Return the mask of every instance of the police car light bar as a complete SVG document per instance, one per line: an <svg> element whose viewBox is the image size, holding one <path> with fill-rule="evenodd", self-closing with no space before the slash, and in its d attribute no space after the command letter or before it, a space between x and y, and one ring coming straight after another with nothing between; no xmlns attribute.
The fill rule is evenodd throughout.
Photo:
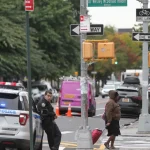
<svg viewBox="0 0 150 150"><path fill-rule="evenodd" d="M20 83L12 82L0 82L0 85L4 85L17 86L24 86Z"/></svg>

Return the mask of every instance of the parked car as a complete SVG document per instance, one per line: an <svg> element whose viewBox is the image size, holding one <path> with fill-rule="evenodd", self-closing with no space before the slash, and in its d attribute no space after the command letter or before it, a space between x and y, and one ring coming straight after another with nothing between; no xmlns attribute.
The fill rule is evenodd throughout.
<svg viewBox="0 0 150 150"><path fill-rule="evenodd" d="M38 102L41 98L41 94L38 88L32 88L31 94L32 92L32 98L34 101L36 105Z"/></svg>
<svg viewBox="0 0 150 150"><path fill-rule="evenodd" d="M56 89L52 89L52 93L53 97L52 99L52 103L56 103L59 97L59 94Z"/></svg>
<svg viewBox="0 0 150 150"><path fill-rule="evenodd" d="M38 88L42 96L44 95L46 90L51 90L52 88L50 83L46 81L37 81L33 83L32 84L32 88Z"/></svg>
<svg viewBox="0 0 150 150"><path fill-rule="evenodd" d="M138 86L133 86L129 84L127 85L127 84L120 87L117 89L119 96L119 102L118 102L120 106L122 114L123 113L134 114L139 115L141 113L142 103L142 93L141 89L142 90L140 86L136 87Z"/></svg>
<svg viewBox="0 0 150 150"><path fill-rule="evenodd" d="M81 113L81 93L80 84L80 80L75 80L75 81L70 80L64 81L63 80L61 86L60 91L59 104L59 108L61 114L62 114L66 113L68 109L68 105L71 104L71 108L72 112L76 112ZM94 90L92 85L89 81L88 84L88 92L87 96L88 100L87 99L88 107L88 115L90 116L94 116L96 112L96 103L95 99Z"/></svg>
<svg viewBox="0 0 150 150"><path fill-rule="evenodd" d="M109 85L105 84L101 91L101 94L102 98L106 98L104 97L108 96L109 91L111 90L115 90L115 85L113 84L107 84Z"/></svg>
<svg viewBox="0 0 150 150"><path fill-rule="evenodd" d="M25 150L29 150L30 148L30 137L29 118L29 105L28 94L27 92L22 90L4 89L0 89L0 138L0 149L3 150L12 149ZM37 111L35 106L33 106L33 129L34 145L34 149L37 150L42 150L43 133L43 129L42 129L40 116L37 113Z"/></svg>

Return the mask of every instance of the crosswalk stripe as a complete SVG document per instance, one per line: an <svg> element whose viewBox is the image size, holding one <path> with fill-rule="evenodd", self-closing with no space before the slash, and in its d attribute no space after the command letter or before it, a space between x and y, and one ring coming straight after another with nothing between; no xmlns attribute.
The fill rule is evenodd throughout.
<svg viewBox="0 0 150 150"><path fill-rule="evenodd" d="M105 150L105 148L104 144L101 144L100 146L100 150Z"/></svg>
<svg viewBox="0 0 150 150"><path fill-rule="evenodd" d="M66 148L64 147L59 147L59 150L64 150Z"/></svg>

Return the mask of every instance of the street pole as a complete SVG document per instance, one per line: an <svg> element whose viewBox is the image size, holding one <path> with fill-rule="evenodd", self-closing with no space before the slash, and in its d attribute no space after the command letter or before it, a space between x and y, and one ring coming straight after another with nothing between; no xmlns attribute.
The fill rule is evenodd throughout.
<svg viewBox="0 0 150 150"><path fill-rule="evenodd" d="M88 92L87 88L88 86L86 78L87 76L87 68L86 63L83 58L82 51L82 44L86 38L86 34L82 33L81 32L80 39L81 55L81 83L80 81L81 85L81 116L83 123L83 129L85 130L88 125L88 112L87 107L88 109L87 102L87 90Z"/></svg>
<svg viewBox="0 0 150 150"><path fill-rule="evenodd" d="M81 91L81 113L82 125L79 129L76 134L77 144L77 150L93 150L93 145L92 140L91 133L90 129L88 125L88 113L87 96L88 90L87 75L87 67L88 67L86 63L83 58L82 49L83 49L82 44L86 38L86 33L81 33L80 38L81 57L81 77L80 81ZM87 0L80 0L80 15L87 15Z"/></svg>
<svg viewBox="0 0 150 150"><path fill-rule="evenodd" d="M148 71L149 73L148 66L148 42L144 41L143 43L142 58L142 68L143 72L142 75L143 80L142 87L142 112L139 118L138 131L138 133L150 133L150 114L148 112L148 92L147 94L148 90ZM144 21L143 22L143 33L148 33L148 22ZM143 9L147 9L148 7L148 0L142 0L143 5Z"/></svg>
<svg viewBox="0 0 150 150"><path fill-rule="evenodd" d="M30 51L30 38L29 23L29 13L30 12L26 11L26 38L27 54L27 79L28 77L27 84L28 93L29 101L29 123L30 139L30 150L34 150L33 147L33 127L32 123L33 125L32 121L33 123L32 118L32 105L31 90L31 66Z"/></svg>

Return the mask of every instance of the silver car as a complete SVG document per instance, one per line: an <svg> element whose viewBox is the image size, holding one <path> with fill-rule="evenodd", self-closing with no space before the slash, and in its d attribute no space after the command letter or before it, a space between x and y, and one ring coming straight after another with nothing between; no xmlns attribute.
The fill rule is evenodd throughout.
<svg viewBox="0 0 150 150"><path fill-rule="evenodd" d="M25 150L29 150L30 148L30 138L29 119L29 107L28 94L26 91L22 91L9 89L0 89L0 141L1 145L0 146L0 150ZM33 129L34 145L34 149L37 150L42 150L43 130L41 124L40 116L35 112L33 112Z"/></svg>
<svg viewBox="0 0 150 150"><path fill-rule="evenodd" d="M115 85L111 84L113 85L110 84L106 85L108 84L104 85L104 86L101 91L102 98L106 98L104 97L108 96L109 91L111 90L115 90L115 88L116 90Z"/></svg>

